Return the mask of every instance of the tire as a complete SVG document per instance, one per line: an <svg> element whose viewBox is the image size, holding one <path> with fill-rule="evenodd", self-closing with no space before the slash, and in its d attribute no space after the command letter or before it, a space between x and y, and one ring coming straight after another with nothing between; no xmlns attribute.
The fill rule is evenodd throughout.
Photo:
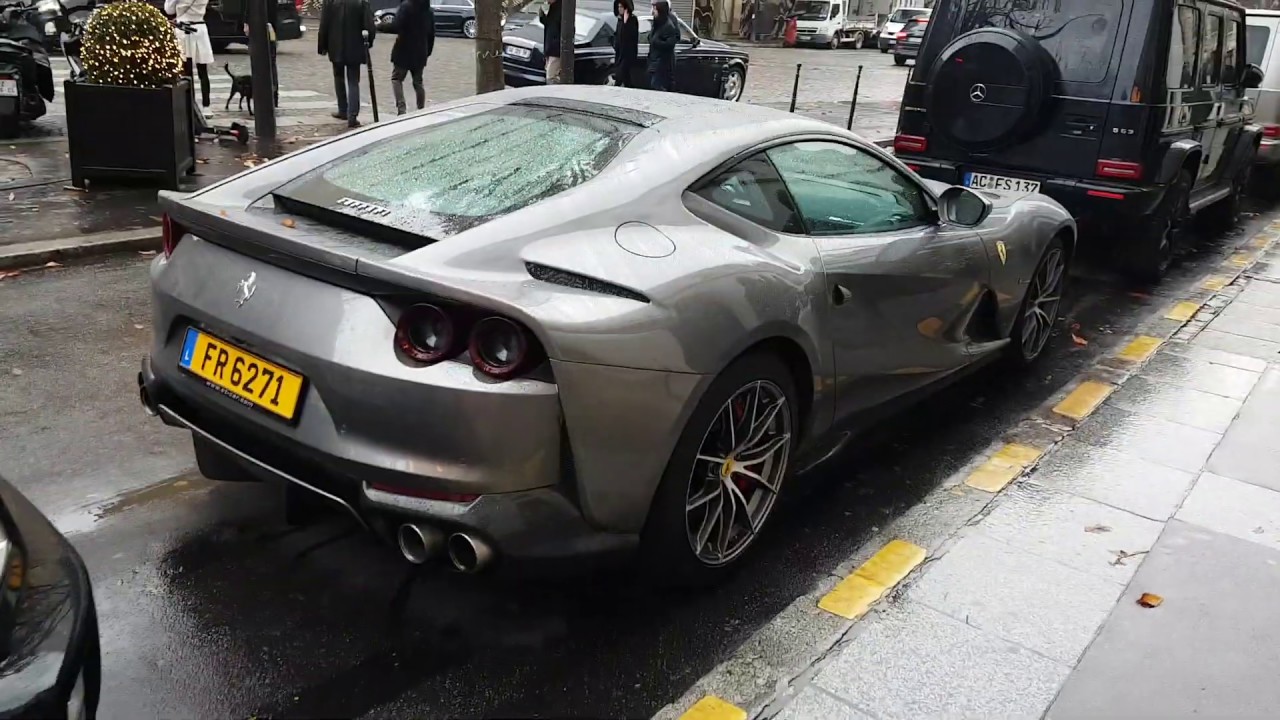
<svg viewBox="0 0 1280 720"><path fill-rule="evenodd" d="M477 28L475 18L465 20L462 27L463 35L469 39L475 39L477 35Z"/></svg>
<svg viewBox="0 0 1280 720"><path fill-rule="evenodd" d="M211 41L211 48L215 54L223 54L229 49L229 43L225 41Z"/></svg>
<svg viewBox="0 0 1280 720"><path fill-rule="evenodd" d="M1156 284L1165 276L1184 237L1191 218L1188 203L1193 181L1191 171L1183 168L1167 190L1158 210L1140 221L1125 267L1126 274L1137 281L1149 284Z"/></svg>
<svg viewBox="0 0 1280 720"><path fill-rule="evenodd" d="M745 89L745 75L741 68L735 66L728 69L722 82L721 87L721 99L733 102L739 101L744 93Z"/></svg>
<svg viewBox="0 0 1280 720"><path fill-rule="evenodd" d="M1026 367L1035 363L1042 355L1048 344L1058 317L1069 268L1069 258L1062 237L1054 236L1043 251L1027 288L1011 333L1007 356L1011 364L1018 367Z"/></svg>
<svg viewBox="0 0 1280 720"><path fill-rule="evenodd" d="M905 56L897 55L895 54L893 58L895 66L904 66L908 60Z"/></svg>
<svg viewBox="0 0 1280 720"><path fill-rule="evenodd" d="M852 40L853 48L856 50L862 50L866 41L865 35L861 32L856 32Z"/></svg>
<svg viewBox="0 0 1280 720"><path fill-rule="evenodd" d="M885 54L889 52L889 48L888 47L884 47L879 49L879 51L883 54Z"/></svg>
<svg viewBox="0 0 1280 720"><path fill-rule="evenodd" d="M1250 183L1252 164L1245 166L1232 181L1231 193L1225 198L1201 212L1203 222L1211 232L1224 232L1233 228L1238 224L1242 210L1244 196Z"/></svg>
<svg viewBox="0 0 1280 720"><path fill-rule="evenodd" d="M832 38L828 44L828 49L834 50L839 49L841 43L842 35L841 31L837 31L837 32L833 34Z"/></svg>
<svg viewBox="0 0 1280 720"><path fill-rule="evenodd" d="M641 539L641 558L646 571L660 584L697 587L714 584L730 573L755 546L773 512L790 473L789 461L797 442L800 423L794 380L788 368L776 355L754 352L735 361L714 380L690 417L676 445L653 500ZM769 408L777 408L756 447L774 445L767 456L749 465L772 481L775 492L768 491L768 485L732 471L726 477L723 468L698 457L718 457L734 444L742 444L749 411L762 419ZM732 433L724 418L740 411L737 430ZM727 534L722 520L726 500L735 512L729 517ZM744 514L755 532L734 524L740 514ZM759 514L743 513L743 508L753 506ZM695 550L701 534L702 544ZM700 498L708 498L691 507Z"/></svg>

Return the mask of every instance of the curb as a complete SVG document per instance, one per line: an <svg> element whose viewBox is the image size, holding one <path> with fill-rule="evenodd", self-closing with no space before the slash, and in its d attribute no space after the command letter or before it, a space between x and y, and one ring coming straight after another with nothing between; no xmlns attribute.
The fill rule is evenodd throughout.
<svg viewBox="0 0 1280 720"><path fill-rule="evenodd" d="M42 265L48 262L134 250L159 250L162 242L162 233L159 227L97 233L57 239L21 243L0 248L0 270L22 269Z"/></svg>

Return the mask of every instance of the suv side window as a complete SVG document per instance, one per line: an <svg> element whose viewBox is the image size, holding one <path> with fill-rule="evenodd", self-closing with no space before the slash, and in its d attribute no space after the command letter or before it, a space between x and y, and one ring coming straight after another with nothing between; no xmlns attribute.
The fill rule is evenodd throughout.
<svg viewBox="0 0 1280 720"><path fill-rule="evenodd" d="M801 234L804 230L795 212L789 208L792 203L783 182L772 164L761 152L723 171L701 186L695 193L712 203L738 216L774 231Z"/></svg>
<svg viewBox="0 0 1280 720"><path fill-rule="evenodd" d="M1196 8L1179 4L1176 9L1173 26L1171 33L1170 50L1166 83L1167 89L1185 89L1195 87L1198 52L1198 42L1200 34L1199 22L1200 16Z"/></svg>
<svg viewBox="0 0 1280 720"><path fill-rule="evenodd" d="M1235 86L1239 80L1239 69L1240 65L1238 44L1241 33L1241 24L1238 18L1232 17L1226 22L1223 39L1222 64L1222 85L1227 86Z"/></svg>
<svg viewBox="0 0 1280 720"><path fill-rule="evenodd" d="M928 204L920 186L880 159L860 150L834 142L806 141L776 147L766 151L790 191L810 235L845 235L893 231L929 223L931 217Z"/></svg>
<svg viewBox="0 0 1280 720"><path fill-rule="evenodd" d="M1209 15L1205 20L1201 46L1201 63L1200 84L1203 88L1216 86L1220 83L1222 54L1221 39L1222 17L1215 15Z"/></svg>

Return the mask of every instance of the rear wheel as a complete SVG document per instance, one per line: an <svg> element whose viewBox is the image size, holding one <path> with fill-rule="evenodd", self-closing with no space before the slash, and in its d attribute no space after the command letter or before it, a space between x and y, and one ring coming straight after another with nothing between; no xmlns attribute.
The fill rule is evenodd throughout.
<svg viewBox="0 0 1280 720"><path fill-rule="evenodd" d="M896 66L903 66L906 64L907 58L904 56L895 54L893 59Z"/></svg>
<svg viewBox="0 0 1280 720"><path fill-rule="evenodd" d="M1219 232L1229 230L1238 224L1243 205L1243 199L1251 178L1251 164L1247 164L1237 174L1232 183L1230 195L1211 206L1201 213L1205 222L1211 230Z"/></svg>
<svg viewBox="0 0 1280 720"><path fill-rule="evenodd" d="M790 470L789 459L796 443L799 421L795 387L790 371L777 357L761 353L748 355L733 363L712 383L689 420L675 448L656 493L641 541L642 556L648 570L665 583L704 585L716 582L740 562L765 526Z"/></svg>
<svg viewBox="0 0 1280 720"><path fill-rule="evenodd" d="M1157 211L1140 221L1126 264L1127 274L1136 280L1146 283L1157 283L1164 277L1172 263L1175 253L1183 244L1190 221L1188 202L1193 182L1191 171L1184 168L1170 185Z"/></svg>
<svg viewBox="0 0 1280 720"><path fill-rule="evenodd" d="M463 35L469 39L475 39L477 35L477 24L475 19L467 19L463 25Z"/></svg>
<svg viewBox="0 0 1280 720"><path fill-rule="evenodd" d="M1042 354L1050 338L1057 319L1067 275L1068 259L1062 237L1054 237L1047 246L1030 281L1011 334L1010 358L1016 365L1027 366L1035 362Z"/></svg>
<svg viewBox="0 0 1280 720"><path fill-rule="evenodd" d="M741 99L745 85L745 79L743 71L737 67L731 67L726 70L721 90L721 95L722 99L735 102Z"/></svg>
<svg viewBox="0 0 1280 720"><path fill-rule="evenodd" d="M863 48L865 44L865 35L861 32L856 32L851 41L854 49L859 50Z"/></svg>

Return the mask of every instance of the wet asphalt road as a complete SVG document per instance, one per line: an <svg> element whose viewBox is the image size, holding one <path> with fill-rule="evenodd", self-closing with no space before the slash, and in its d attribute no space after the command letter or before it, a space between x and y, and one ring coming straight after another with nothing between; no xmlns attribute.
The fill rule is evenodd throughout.
<svg viewBox="0 0 1280 720"><path fill-rule="evenodd" d="M142 417L133 378L150 336L145 259L134 255L0 281L0 470L70 535L90 566L101 617L105 670L102 717L645 717L674 698L854 550L871 530L904 511L1093 360L1116 347L1140 320L1161 309L1253 230L1249 226L1201 246L1158 291L1131 288L1105 274L1083 270L1073 280L1063 322L1044 362L1025 376L984 370L904 414L797 483L750 565L727 585L707 593L657 593L636 585L629 567L565 578L523 579L501 574L469 578L440 571L412 572L391 550L354 531L339 518L298 530L282 525L276 491L267 486L209 483L195 473L186 434Z"/></svg>

